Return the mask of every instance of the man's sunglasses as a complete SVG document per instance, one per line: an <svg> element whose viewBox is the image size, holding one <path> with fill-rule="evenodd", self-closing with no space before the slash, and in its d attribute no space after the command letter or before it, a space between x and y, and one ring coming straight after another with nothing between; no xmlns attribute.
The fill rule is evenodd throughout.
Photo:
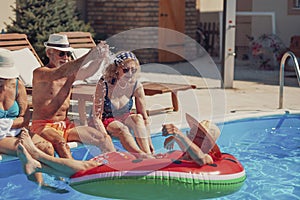
<svg viewBox="0 0 300 200"><path fill-rule="evenodd" d="M122 68L124 74L125 73L128 73L130 70L132 74L133 74L137 72L137 68Z"/></svg>
<svg viewBox="0 0 300 200"><path fill-rule="evenodd" d="M68 51L62 51L58 54L60 58L61 57L62 57L66 55L69 57L73 56L72 55L72 52Z"/></svg>

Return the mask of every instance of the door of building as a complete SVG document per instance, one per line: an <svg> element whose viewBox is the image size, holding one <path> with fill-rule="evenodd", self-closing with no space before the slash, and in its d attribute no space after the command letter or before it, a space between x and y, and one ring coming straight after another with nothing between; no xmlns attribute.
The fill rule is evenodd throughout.
<svg viewBox="0 0 300 200"><path fill-rule="evenodd" d="M167 28L165 29L159 29L159 58L158 57L159 62L174 62L183 60L182 56L177 55L176 52L183 55L184 49L184 37L183 35L185 31L185 0L159 0L159 28ZM183 33L181 34L173 34L177 32L169 31L165 30L169 29ZM174 51L175 53L170 53Z"/></svg>

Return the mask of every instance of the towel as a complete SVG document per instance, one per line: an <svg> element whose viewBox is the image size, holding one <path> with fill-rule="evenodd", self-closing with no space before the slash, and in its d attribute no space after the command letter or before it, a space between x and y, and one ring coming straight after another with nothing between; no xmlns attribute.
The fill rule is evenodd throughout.
<svg viewBox="0 0 300 200"><path fill-rule="evenodd" d="M1 119L0 120L0 139L2 139L9 136L11 137L15 137L16 136L20 133L21 129L13 129L11 128L13 123L13 119L3 118Z"/></svg>

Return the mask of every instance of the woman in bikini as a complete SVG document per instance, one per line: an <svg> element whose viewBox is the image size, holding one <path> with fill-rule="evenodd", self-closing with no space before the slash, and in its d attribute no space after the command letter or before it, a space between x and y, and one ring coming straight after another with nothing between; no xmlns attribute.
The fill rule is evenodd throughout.
<svg viewBox="0 0 300 200"><path fill-rule="evenodd" d="M0 48L0 152L8 155L17 156L17 148L16 144L21 133L24 129L28 127L30 120L30 113L28 107L27 99L27 95L25 87L23 83L19 78L19 73L14 63L12 55L10 51L6 49ZM41 147L49 154L54 154L54 150L51 144L40 138L39 139L41 142ZM36 174L35 177L30 177L36 181L40 184L42 184L42 178L41 174ZM34 140L40 136L35 136L37 137L31 138Z"/></svg>
<svg viewBox="0 0 300 200"><path fill-rule="evenodd" d="M98 81L94 97L92 119L92 124L96 129L101 130L101 126L104 126L107 131L111 136L119 138L121 143L127 151L133 154L144 157L152 157L154 150L150 136L149 119L146 110L144 89L141 83L137 80L140 69L140 65L138 60L132 52L127 51L123 52L117 53L113 61L105 70L102 78ZM136 113L130 112L135 101ZM130 134L132 129L134 137Z"/></svg>

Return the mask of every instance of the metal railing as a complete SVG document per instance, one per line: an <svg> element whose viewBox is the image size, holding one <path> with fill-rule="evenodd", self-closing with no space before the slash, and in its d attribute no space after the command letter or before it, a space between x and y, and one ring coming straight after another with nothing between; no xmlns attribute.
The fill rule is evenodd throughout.
<svg viewBox="0 0 300 200"><path fill-rule="evenodd" d="M296 73L299 86L300 86L300 73L299 64L295 55L291 51L287 51L282 57L280 64L280 83L279 100L279 109L283 108L283 96L284 78L284 69L286 60L290 57L293 61Z"/></svg>

